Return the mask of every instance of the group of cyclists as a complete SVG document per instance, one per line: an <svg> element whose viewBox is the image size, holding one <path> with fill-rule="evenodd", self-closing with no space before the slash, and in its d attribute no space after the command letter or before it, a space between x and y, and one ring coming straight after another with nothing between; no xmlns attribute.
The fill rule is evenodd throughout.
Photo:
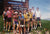
<svg viewBox="0 0 50 34"><path fill-rule="evenodd" d="M37 6L36 11L34 10L34 7L31 8L31 9L23 10L23 11L19 11L19 10L12 10L12 8L11 7L8 7L8 11L6 7L5 10L3 11L4 29L6 28L6 32L7 30L10 30L11 27L11 24L13 26L13 32L17 31L16 32L19 31L19 34L22 32L22 30L24 31L24 34L26 33L27 30L29 32L31 26L31 31L33 28L35 29L37 28L37 25L39 20L39 24L41 28L41 21L40 20L41 20L41 14L40 14L39 8ZM8 25L10 26L8 27ZM15 29L15 27L17 28ZM27 29L26 29L27 26ZM16 26L17 26L17 27ZM34 26L34 27L33 26ZM15 33L16 34L16 33Z"/></svg>

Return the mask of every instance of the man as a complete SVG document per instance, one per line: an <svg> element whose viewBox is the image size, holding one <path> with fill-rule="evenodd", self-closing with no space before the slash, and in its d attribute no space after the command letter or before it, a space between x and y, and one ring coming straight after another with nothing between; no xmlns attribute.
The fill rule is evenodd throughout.
<svg viewBox="0 0 50 34"><path fill-rule="evenodd" d="M35 13L34 8L33 6L31 11L33 14L33 20L32 20L34 23L34 30L35 28ZM32 24L32 29L33 27L33 22Z"/></svg>
<svg viewBox="0 0 50 34"><path fill-rule="evenodd" d="M33 19L33 13L30 11L33 9L31 9L28 11L29 15L29 22L31 22L31 31L33 27L32 17Z"/></svg>
<svg viewBox="0 0 50 34"><path fill-rule="evenodd" d="M25 9L24 11L24 15L23 13L25 21L25 27L27 24L28 28L28 29L27 29L29 33L29 17L28 12L27 13Z"/></svg>
<svg viewBox="0 0 50 34"><path fill-rule="evenodd" d="M39 24L41 28L41 20L40 22L41 18L41 16L38 6L35 14L36 24L36 29L37 27L37 23L39 20Z"/></svg>
<svg viewBox="0 0 50 34"><path fill-rule="evenodd" d="M6 7L4 13L3 11L3 16L4 24L4 28L5 30L5 26L7 18L7 9Z"/></svg>
<svg viewBox="0 0 50 34"><path fill-rule="evenodd" d="M15 12L15 14L13 14L13 32L15 32L15 26L17 25L16 32L18 31L18 12ZM17 33L15 33L15 34L16 34Z"/></svg>
<svg viewBox="0 0 50 34"><path fill-rule="evenodd" d="M11 20L12 17L12 14L11 7L8 7L7 16L7 20L6 27L6 31L9 23L9 28L8 28L10 31L11 23L12 18Z"/></svg>
<svg viewBox="0 0 50 34"><path fill-rule="evenodd" d="M26 32L24 31L25 29L23 31L24 26L25 28L24 24L25 20L24 22L24 17L21 12L20 14L19 12L19 34L21 31L21 34L22 34L22 31ZM24 34L24 33L23 32L23 34Z"/></svg>

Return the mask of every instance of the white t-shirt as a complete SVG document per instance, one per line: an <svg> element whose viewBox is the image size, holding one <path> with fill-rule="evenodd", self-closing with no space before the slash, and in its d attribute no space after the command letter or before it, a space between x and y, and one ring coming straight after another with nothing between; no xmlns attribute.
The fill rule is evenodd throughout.
<svg viewBox="0 0 50 34"><path fill-rule="evenodd" d="M33 14L34 15L35 15L35 11L32 9L31 11Z"/></svg>
<svg viewBox="0 0 50 34"><path fill-rule="evenodd" d="M40 17L40 11L36 11L36 17Z"/></svg>

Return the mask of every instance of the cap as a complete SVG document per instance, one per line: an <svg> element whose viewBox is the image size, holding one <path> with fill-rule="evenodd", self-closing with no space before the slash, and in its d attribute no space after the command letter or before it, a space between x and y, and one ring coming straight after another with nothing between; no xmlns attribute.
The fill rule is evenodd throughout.
<svg viewBox="0 0 50 34"><path fill-rule="evenodd" d="M28 14L27 12L26 14Z"/></svg>
<svg viewBox="0 0 50 34"><path fill-rule="evenodd" d="M8 7L8 9L11 9L11 7Z"/></svg>
<svg viewBox="0 0 50 34"><path fill-rule="evenodd" d="M17 13L19 12L14 12Z"/></svg>

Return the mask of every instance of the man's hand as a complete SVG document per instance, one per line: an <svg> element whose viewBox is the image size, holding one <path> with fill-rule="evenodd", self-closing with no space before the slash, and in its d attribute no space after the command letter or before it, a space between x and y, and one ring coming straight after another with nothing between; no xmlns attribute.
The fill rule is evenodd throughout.
<svg viewBox="0 0 50 34"><path fill-rule="evenodd" d="M5 18L2 19L5 20Z"/></svg>

